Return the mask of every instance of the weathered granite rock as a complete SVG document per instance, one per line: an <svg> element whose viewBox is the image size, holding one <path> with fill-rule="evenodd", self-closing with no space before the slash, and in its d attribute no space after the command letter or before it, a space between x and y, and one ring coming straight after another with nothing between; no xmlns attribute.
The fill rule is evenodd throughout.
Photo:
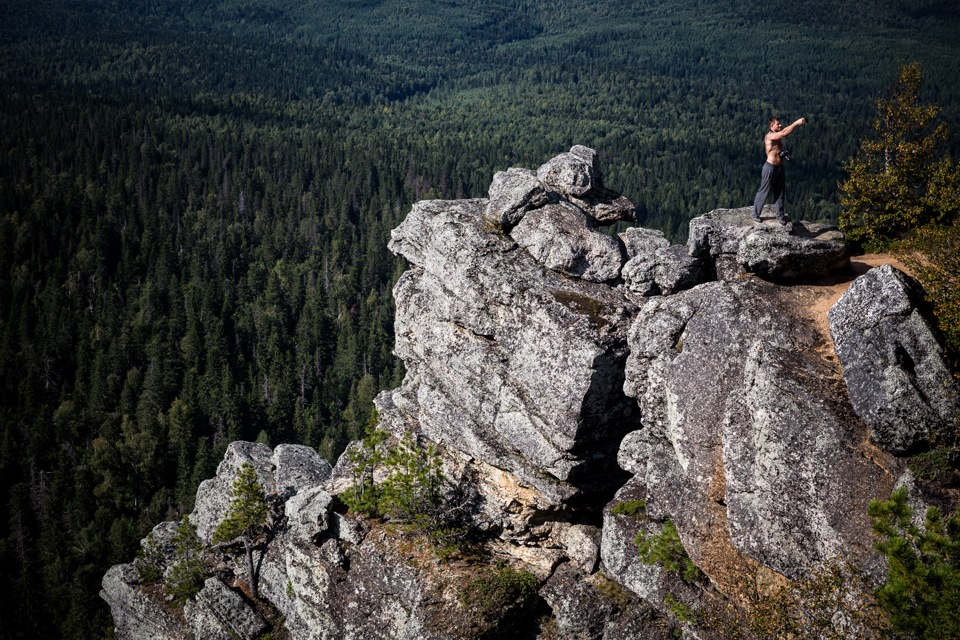
<svg viewBox="0 0 960 640"><path fill-rule="evenodd" d="M707 280L710 274L707 259L690 256L686 247L677 245L654 248L650 253L639 252L624 265L621 274L627 291L635 296L668 295L690 288Z"/></svg>
<svg viewBox="0 0 960 640"><path fill-rule="evenodd" d="M832 240L820 240L779 233L764 232L748 234L740 244L737 253L737 262L747 270L772 279L795 279L812 276L821 276L849 265L849 250L844 243Z"/></svg>
<svg viewBox="0 0 960 640"><path fill-rule="evenodd" d="M271 461L275 469L274 476L275 492L283 494L305 487L312 487L320 485L328 479L332 470L330 463L324 459L312 448L302 445L281 444L276 447L271 457Z"/></svg>
<svg viewBox="0 0 960 640"><path fill-rule="evenodd" d="M572 564L580 571L589 575L595 570L599 559L599 552L601 537L601 532L599 528L586 525L572 525L564 535L564 546Z"/></svg>
<svg viewBox="0 0 960 640"><path fill-rule="evenodd" d="M218 466L216 476L201 483L197 491L194 510L190 517L191 521L197 528L197 533L201 540L210 541L215 529L227 514L233 495L233 483L241 466L245 463L251 464L256 471L260 484L268 491L273 491L275 486L274 475L273 451L266 445L247 442L234 442L229 445L224 458Z"/></svg>
<svg viewBox="0 0 960 640"><path fill-rule="evenodd" d="M583 196L596 187L602 186L599 169L597 165L597 156L596 151L577 144L569 152L558 155L540 167L537 172L537 179L549 189L564 195Z"/></svg>
<svg viewBox="0 0 960 640"><path fill-rule="evenodd" d="M678 575L667 571L660 565L645 563L640 557L635 541L639 534L650 535L660 535L663 526L662 522L649 518L645 511L632 515L614 515L613 510L619 503L646 499L648 492L641 478L635 477L620 489L611 502L604 508L601 547L601 555L604 568L618 583L666 614L668 609L664 602L666 596L670 595L693 609L699 606L702 596L700 589L684 580Z"/></svg>
<svg viewBox="0 0 960 640"><path fill-rule="evenodd" d="M330 520L333 497L320 486L314 486L299 492L290 498L285 504L285 514L293 534L305 540L314 540L319 535L329 529L331 524Z"/></svg>
<svg viewBox="0 0 960 640"><path fill-rule="evenodd" d="M620 221L634 222L636 220L634 204L624 196L602 187L596 187L581 196L568 195L567 200L584 210L599 225L608 225Z"/></svg>
<svg viewBox="0 0 960 640"><path fill-rule="evenodd" d="M587 577L568 564L562 564L541 589L540 594L551 608L556 633L565 640L663 640L674 637L669 620L659 614L643 601L637 598L612 581L601 576Z"/></svg>
<svg viewBox="0 0 960 640"><path fill-rule="evenodd" d="M652 298L637 317L630 335L631 354L627 362L625 391L639 399L644 429L625 443L632 455L627 467L644 469L638 476L649 489L646 514L655 520L672 519L692 559L711 577L725 571L724 562L738 562L734 549L779 572L795 577L832 556L860 559L870 555L871 532L865 508L871 498L889 495L889 475L858 452L867 433L853 415L842 386L831 381L829 369L812 348L819 336L789 308L789 297L776 286L750 280L733 283L710 283L667 298Z"/></svg>
<svg viewBox="0 0 960 640"><path fill-rule="evenodd" d="M486 220L508 229L517 224L528 211L544 206L550 201L550 196L538 178L536 172L528 169L510 168L510 169L496 173L489 188L489 196L484 216Z"/></svg>
<svg viewBox="0 0 960 640"><path fill-rule="evenodd" d="M292 638L338 638L354 640L405 638L410 640L450 637L443 634L435 634L424 628L425 610L435 597L425 576L399 556L373 544L356 547L347 555L346 563L333 563L325 547L293 541L280 545L273 545L264 559L261 580L261 591L283 614L286 627Z"/></svg>
<svg viewBox="0 0 960 640"><path fill-rule="evenodd" d="M419 202L393 234L389 247L414 265L396 284L396 352L408 369L402 387L392 395L395 406L417 423L427 437L511 473L556 504L571 500L585 491L605 490L618 480L609 470L620 436L629 430L633 410L621 391L626 327L635 307L610 287L565 277L546 269L502 237L479 229L483 201Z"/></svg>
<svg viewBox="0 0 960 640"><path fill-rule="evenodd" d="M958 417L958 391L956 383L945 364L943 348L932 327L919 284L888 264L874 269L856 279L829 312L828 317L836 351L841 363L853 407L870 427L872 440L886 451L902 454L927 443L933 433L949 434L954 432Z"/></svg>
<svg viewBox="0 0 960 640"><path fill-rule="evenodd" d="M586 215L579 209L568 203L551 204L528 213L510 232L510 236L539 262L550 269L593 282L605 282L619 277L623 259L617 240L593 230Z"/></svg>
<svg viewBox="0 0 960 640"><path fill-rule="evenodd" d="M646 256L654 253L659 249L667 248L671 245L662 231L637 227L630 227L618 235L624 247L625 252L628 259L634 258L635 256L642 255Z"/></svg>
<svg viewBox="0 0 960 640"><path fill-rule="evenodd" d="M689 230L688 249L691 256L709 258L713 261L717 280L733 280L750 271L775 280L786 280L822 275L848 264L848 250L845 244L839 241L834 227L801 221L784 227L771 218L760 224L751 219L751 208L715 210L691 220Z"/></svg>
<svg viewBox="0 0 960 640"><path fill-rule="evenodd" d="M219 640L253 640L267 630L269 625L239 594L233 591L216 578L208 578L194 600L189 601L184 607L184 616L195 637Z"/></svg>
<svg viewBox="0 0 960 640"><path fill-rule="evenodd" d="M126 640L182 640L186 635L183 622L175 617L168 609L162 599L162 593L155 590L151 592L138 588L139 582L137 570L133 564L122 564L111 567L103 577L100 597L110 606L116 635Z"/></svg>

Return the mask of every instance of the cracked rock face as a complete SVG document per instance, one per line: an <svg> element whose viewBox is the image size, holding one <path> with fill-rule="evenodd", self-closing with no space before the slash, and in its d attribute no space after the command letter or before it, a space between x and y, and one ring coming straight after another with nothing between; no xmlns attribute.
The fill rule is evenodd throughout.
<svg viewBox="0 0 960 640"><path fill-rule="evenodd" d="M208 578L194 600L189 601L184 607L184 615L188 625L196 637L210 638L212 640L254 640L267 630L268 624L239 594L229 588L216 578Z"/></svg>
<svg viewBox="0 0 960 640"><path fill-rule="evenodd" d="M958 391L956 382L945 365L943 348L929 320L925 316L922 289L910 277L887 264L867 272L855 281L828 313L830 328L854 409L870 427L872 441L886 451L901 454L928 443L932 433L952 433L958 418Z"/></svg>
<svg viewBox="0 0 960 640"><path fill-rule="evenodd" d="M447 445L494 466L509 471L558 504L609 485L614 479L607 468L621 436L631 429L632 403L621 394L626 331L634 306L612 288L555 274L503 236L482 231L479 223L484 201L419 202L392 235L390 248L413 263L396 285L396 352L407 368L406 379L392 399L398 409L410 416L431 440Z"/></svg>
<svg viewBox="0 0 960 640"><path fill-rule="evenodd" d="M657 520L672 519L692 559L710 575L710 551L728 545L778 572L795 577L833 556L862 558L869 554L871 535L865 507L871 498L888 494L886 474L857 451L865 435L839 385L830 381L830 372L811 350L817 337L784 306L776 287L752 280L736 283L711 283L671 297L651 299L638 316L631 331L625 391L639 400L643 430L625 442L620 454L648 487L647 514ZM729 541L717 538L717 532L728 530Z"/></svg>

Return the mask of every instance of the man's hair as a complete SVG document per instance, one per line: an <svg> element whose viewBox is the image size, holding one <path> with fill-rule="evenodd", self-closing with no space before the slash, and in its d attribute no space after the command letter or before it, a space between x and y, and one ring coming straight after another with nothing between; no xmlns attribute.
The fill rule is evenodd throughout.
<svg viewBox="0 0 960 640"><path fill-rule="evenodd" d="M779 116L771 116L768 122L768 126L773 126L771 125L780 120Z"/></svg>

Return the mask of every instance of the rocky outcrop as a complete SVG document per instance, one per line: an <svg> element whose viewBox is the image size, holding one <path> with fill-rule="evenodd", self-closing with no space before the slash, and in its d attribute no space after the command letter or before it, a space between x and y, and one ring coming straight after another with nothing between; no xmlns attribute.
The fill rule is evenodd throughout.
<svg viewBox="0 0 960 640"><path fill-rule="evenodd" d="M410 260L412 267L396 284L396 352L408 370L402 386L392 394L392 405L434 442L445 444L512 474L541 493L547 502L556 505L614 486L618 480L609 468L621 436L632 428L633 405L621 392L627 328L635 307L612 288L581 279L565 277L542 264L506 236L482 228L483 201L419 202L392 236L389 248Z"/></svg>
<svg viewBox="0 0 960 640"><path fill-rule="evenodd" d="M922 290L915 281L887 264L857 279L829 312L830 327L854 410L870 427L872 440L884 450L899 454L928 445L934 434L948 435L954 433L960 413L956 380L945 365L943 347L926 315Z"/></svg>
<svg viewBox="0 0 960 640"><path fill-rule="evenodd" d="M618 236L626 249L628 260L623 266L621 273L628 295L634 294L632 299L637 300L636 296L669 295L692 287L709 279L709 265L707 259L691 256L685 246L672 245L667 241L662 232L639 228L631 228Z"/></svg>
<svg viewBox="0 0 960 640"><path fill-rule="evenodd" d="M784 226L775 221L775 217L768 216L765 222L754 222L751 218L752 208L714 210L691 221L688 245L690 256L708 258L712 261L717 279L732 280L751 272L776 281L793 280L825 275L849 264L848 248L839 238L839 233L834 226L807 222L799 222Z"/></svg>
<svg viewBox="0 0 960 640"><path fill-rule="evenodd" d="M674 296L654 299L643 308L631 331L625 390L640 401L643 430L628 442L630 465L645 484L648 516L673 520L692 559L708 573L725 569L710 564L722 549L737 551L785 575L796 577L833 556L864 560L871 552L867 502L875 496L888 494L893 481L883 469L865 459L858 449L867 434L828 367L812 349L820 337L792 311L783 290L755 280L732 283L711 283Z"/></svg>
<svg viewBox="0 0 960 640"><path fill-rule="evenodd" d="M333 468L307 447L232 443L214 477L200 485L191 519L206 542L227 511L237 470L249 462L270 495L269 533L256 553L260 592L270 608L248 600L243 559L219 550L202 593L179 613L168 608L157 585L141 585L135 565L116 566L104 577L102 597L112 606L119 638L256 637L284 628L291 638L426 638L519 637L597 639L714 637L683 614L762 576L774 581L805 577L835 558L882 571L874 555L866 505L909 480L901 454L921 445L956 417L956 392L911 281L892 269L877 269L856 280L829 315L841 368L801 297L807 281L844 265L848 253L835 229L802 221L788 227L749 220L749 209L713 211L692 221L688 245L672 245L661 232L632 228L614 237L597 230L604 224L632 216L632 204L603 185L595 151L577 146L534 171L513 168L495 175L488 199L418 202L391 236L390 248L411 264L396 284L395 351L407 370L400 388L382 393L374 400L387 441L434 445L446 480L447 509L460 513L484 554L442 562L434 551L437 540L398 522L370 521L347 511L344 495L359 477L353 462L367 450L354 442ZM536 595L491 606L490 586L507 566L536 581ZM168 554L174 523L164 523L153 532ZM662 545L656 556L641 549L638 540Z"/></svg>

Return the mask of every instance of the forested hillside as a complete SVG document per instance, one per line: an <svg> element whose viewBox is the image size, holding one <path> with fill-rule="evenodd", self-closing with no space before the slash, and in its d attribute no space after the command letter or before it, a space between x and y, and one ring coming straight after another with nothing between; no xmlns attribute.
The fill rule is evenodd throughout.
<svg viewBox="0 0 960 640"><path fill-rule="evenodd" d="M483 197L494 172L512 166L534 166L577 143L600 150L610 185L636 203L640 222L682 240L689 218L717 207L746 205L756 189L766 120L771 112L812 122L789 140L795 158L789 169L788 206L796 217L836 220L839 171L868 127L875 95L908 59L923 64L928 99L945 106L945 119L960 123L960 13L952 2L793 2L787 14L746 3L500 0L492 2L398 0L256 1L123 3L7 0L0 7L0 578L0 635L13 638L109 636L109 614L97 594L105 567L129 559L151 525L189 511L198 481L210 476L230 440L245 439L308 443L332 460L364 427L376 391L396 385L404 373L392 356L392 284L404 266L385 249L389 234L417 199Z"/></svg>

